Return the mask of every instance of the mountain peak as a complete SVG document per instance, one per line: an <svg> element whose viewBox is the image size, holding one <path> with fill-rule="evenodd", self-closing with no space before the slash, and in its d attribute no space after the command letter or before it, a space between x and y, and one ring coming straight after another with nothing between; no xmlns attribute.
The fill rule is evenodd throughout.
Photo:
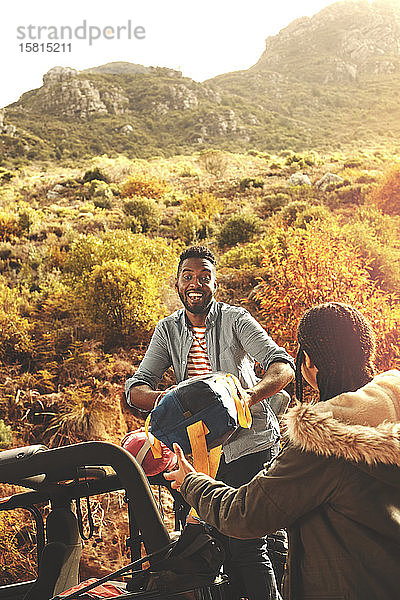
<svg viewBox="0 0 400 600"><path fill-rule="evenodd" d="M86 69L80 72L85 73L108 74L129 74L148 73L151 69L151 67L146 67L142 65L128 62L126 61L116 61L114 62L110 62L99 66Z"/></svg>
<svg viewBox="0 0 400 600"><path fill-rule="evenodd" d="M391 73L400 69L400 5L393 0L376 0L372 4L367 0L345 0L328 6L312 17L303 17L295 20L277 34L267 38L265 50L257 63L252 69L258 71L279 71L285 74L311 81L326 83L331 81L354 80L366 74Z"/></svg>

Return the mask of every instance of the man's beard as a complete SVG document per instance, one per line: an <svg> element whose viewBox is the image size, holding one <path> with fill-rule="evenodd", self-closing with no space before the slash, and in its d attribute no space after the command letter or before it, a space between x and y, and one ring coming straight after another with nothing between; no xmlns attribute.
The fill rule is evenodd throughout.
<svg viewBox="0 0 400 600"><path fill-rule="evenodd" d="M213 297L211 293L204 295L202 301L192 306L186 299L185 295L178 291L178 294L182 303L188 312L195 314L206 314L210 307Z"/></svg>

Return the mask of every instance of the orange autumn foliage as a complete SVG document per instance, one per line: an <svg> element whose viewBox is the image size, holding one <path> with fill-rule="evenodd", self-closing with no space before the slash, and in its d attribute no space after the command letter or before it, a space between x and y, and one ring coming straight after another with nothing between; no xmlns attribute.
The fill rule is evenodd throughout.
<svg viewBox="0 0 400 600"><path fill-rule="evenodd" d="M379 371L400 366L400 303L398 298L381 290L370 278L368 266L357 249L349 244L340 237L340 232L325 224L319 223L308 226L306 230L295 229L281 230L276 235L275 241L266 252L264 259L266 274L256 289L255 298L259 306L262 317L262 323L269 331L273 332L274 338L294 355L296 351L296 332L299 319L307 308L326 301L338 301L347 303L359 309L370 321L377 335L377 347L376 364Z"/></svg>
<svg viewBox="0 0 400 600"><path fill-rule="evenodd" d="M137 196L155 199L160 199L169 189L168 185L164 182L160 180L146 176L135 175L130 177L123 185L121 189L123 197L132 197Z"/></svg>
<svg viewBox="0 0 400 600"><path fill-rule="evenodd" d="M388 172L380 184L370 193L370 201L385 213L392 215L400 215L400 167L397 166Z"/></svg>

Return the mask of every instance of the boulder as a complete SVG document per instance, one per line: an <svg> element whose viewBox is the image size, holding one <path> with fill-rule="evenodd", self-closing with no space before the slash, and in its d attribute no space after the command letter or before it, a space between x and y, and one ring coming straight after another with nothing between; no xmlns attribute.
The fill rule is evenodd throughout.
<svg viewBox="0 0 400 600"><path fill-rule="evenodd" d="M16 131L16 127L12 125L7 125L4 123L5 115L5 111L4 109L0 109L0 134L4 134L8 135L12 137L15 135Z"/></svg>
<svg viewBox="0 0 400 600"><path fill-rule="evenodd" d="M343 183L344 179L338 175L329 172L324 174L322 178L320 179L315 183L316 187L323 191L325 191L329 186L333 185L337 185Z"/></svg>
<svg viewBox="0 0 400 600"><path fill-rule="evenodd" d="M54 200L59 198L59 194L58 192L53 190L49 190L46 195L46 198L50 200Z"/></svg>
<svg viewBox="0 0 400 600"><path fill-rule="evenodd" d="M123 126L119 128L118 127L118 131L125 134L130 134L134 132L134 129L132 125L128 124L127 124Z"/></svg>
<svg viewBox="0 0 400 600"><path fill-rule="evenodd" d="M69 67L56 66L49 70L43 77L43 83L46 85L61 81L65 81L77 76L78 72L77 70Z"/></svg>
<svg viewBox="0 0 400 600"><path fill-rule="evenodd" d="M304 174L300 173L296 173L292 175L291 176L288 181L288 186L305 186L303 185L311 186L311 182L308 176Z"/></svg>
<svg viewBox="0 0 400 600"><path fill-rule="evenodd" d="M1 133L8 135L12 137L15 135L16 131L16 127L12 125L2 125L4 126L0 129Z"/></svg>

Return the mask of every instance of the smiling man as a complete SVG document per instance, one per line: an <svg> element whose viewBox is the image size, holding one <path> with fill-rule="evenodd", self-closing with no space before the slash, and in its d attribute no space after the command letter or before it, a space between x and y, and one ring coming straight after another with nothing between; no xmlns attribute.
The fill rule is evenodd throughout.
<svg viewBox="0 0 400 600"><path fill-rule="evenodd" d="M206 247L192 247L181 253L175 287L184 307L159 322L156 327L146 353L137 371L126 383L126 396L129 405L145 412L151 410L159 393L157 387L165 371L172 365L177 382L199 375L220 371L236 375L248 394L248 403L251 408L253 423L250 430L240 429L225 443L217 478L234 487L247 483L277 453L279 445L279 425L268 399L282 390L294 377L293 360L284 349L279 347L246 309L215 301L214 294L217 288L216 271L216 261L214 256ZM267 554L265 539L241 540L227 537L228 559L226 566L238 598L245 596L250 600L267 600L279 597L271 564ZM261 380L257 378L254 371L254 360L259 362L266 372Z"/></svg>

